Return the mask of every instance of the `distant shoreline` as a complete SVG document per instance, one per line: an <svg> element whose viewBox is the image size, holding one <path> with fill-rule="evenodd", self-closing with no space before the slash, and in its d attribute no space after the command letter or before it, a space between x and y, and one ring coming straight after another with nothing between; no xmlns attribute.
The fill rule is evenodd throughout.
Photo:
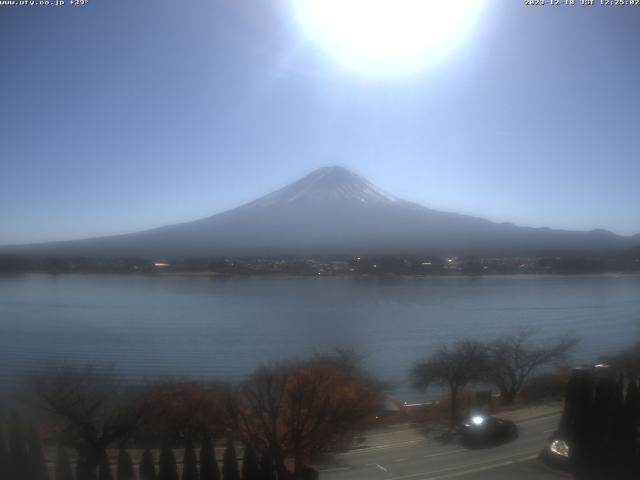
<svg viewBox="0 0 640 480"><path fill-rule="evenodd" d="M594 272L569 273L553 272L489 273L478 274L460 273L432 274L355 274L351 273L318 275L282 273L241 273L237 274L214 272L82 272L60 272L31 271L27 272L0 272L0 278L27 275L41 275L56 276L61 275L70 276L74 275L81 276L122 276L160 278L200 278L204 279L211 278L341 278L372 279L388 279L395 278L399 279L444 278L471 278L494 277L573 277L622 276L640 276L640 272L634 271L630 272L620 271Z"/></svg>
<svg viewBox="0 0 640 480"><path fill-rule="evenodd" d="M336 255L264 257L219 257L211 258L145 257L30 257L0 254L0 273L110 273L135 274L141 273L172 276L202 277L288 275L293 276L444 276L459 275L470 276L520 274L573 274L628 273L640 272L640 256L605 256L589 255L492 257L488 256L398 255L368 255L344 256Z"/></svg>

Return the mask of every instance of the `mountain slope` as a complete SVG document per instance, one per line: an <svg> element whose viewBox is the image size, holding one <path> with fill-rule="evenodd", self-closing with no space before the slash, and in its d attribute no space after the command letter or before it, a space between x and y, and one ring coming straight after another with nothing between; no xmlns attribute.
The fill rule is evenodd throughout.
<svg viewBox="0 0 640 480"><path fill-rule="evenodd" d="M240 207L200 220L124 235L84 240L21 246L6 247L0 250L35 255L193 257L239 255L385 254L492 255L499 256L522 255L608 254L637 246L638 238L618 236L603 230L585 232L519 227L512 224L500 224L469 216L432 210L400 199L381 190L363 178L341 167L324 167L283 188Z"/></svg>

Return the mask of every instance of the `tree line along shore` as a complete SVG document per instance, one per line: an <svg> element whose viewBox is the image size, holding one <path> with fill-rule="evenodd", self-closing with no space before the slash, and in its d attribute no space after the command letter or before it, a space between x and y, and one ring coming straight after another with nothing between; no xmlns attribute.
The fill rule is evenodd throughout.
<svg viewBox="0 0 640 480"><path fill-rule="evenodd" d="M271 257L174 258L110 257L58 256L31 257L16 255L0 254L0 274L31 273L63 274L68 273L110 273L131 274L135 273L201 276L266 275L324 276L341 275L403 275L408 276L441 275L526 274L582 274L615 272L640 273L640 257L636 255L600 256L568 255L558 256L498 257L485 257L369 255L365 256Z"/></svg>

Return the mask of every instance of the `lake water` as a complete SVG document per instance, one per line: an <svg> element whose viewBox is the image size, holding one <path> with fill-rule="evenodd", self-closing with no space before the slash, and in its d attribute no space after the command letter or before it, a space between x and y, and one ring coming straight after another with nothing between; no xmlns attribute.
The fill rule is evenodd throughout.
<svg viewBox="0 0 640 480"><path fill-rule="evenodd" d="M137 380L162 374L239 379L263 362L302 357L340 347L352 347L366 354L366 367L382 379L394 381L393 391L405 401L420 398L407 384L411 364L444 343L465 337L487 339L525 327L534 327L546 338L572 332L583 338L573 358L577 362L597 360L599 356L628 345L640 339L640 275L431 277L424 278L274 277L198 278L179 277L96 275L32 275L0 277L0 375L5 381L51 362L75 361L113 364Z"/></svg>

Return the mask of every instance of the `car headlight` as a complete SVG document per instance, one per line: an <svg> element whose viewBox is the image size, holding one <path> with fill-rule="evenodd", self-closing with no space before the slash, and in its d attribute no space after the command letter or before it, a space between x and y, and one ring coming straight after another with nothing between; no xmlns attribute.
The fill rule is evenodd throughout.
<svg viewBox="0 0 640 480"><path fill-rule="evenodd" d="M551 442L550 447L551 452L557 455L564 457L569 457L569 447L566 441L560 439L556 439Z"/></svg>
<svg viewBox="0 0 640 480"><path fill-rule="evenodd" d="M471 418L472 423L477 426L481 425L484 421L484 419L482 416L476 415Z"/></svg>

